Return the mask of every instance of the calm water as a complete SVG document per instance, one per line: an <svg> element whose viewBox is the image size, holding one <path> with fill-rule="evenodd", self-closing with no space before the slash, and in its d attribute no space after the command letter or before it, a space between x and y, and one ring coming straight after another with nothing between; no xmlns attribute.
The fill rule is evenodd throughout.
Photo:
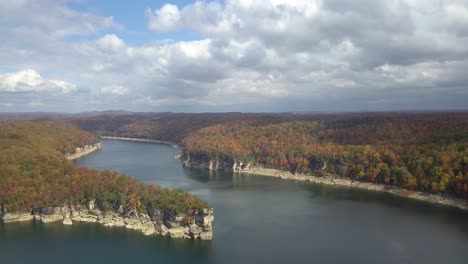
<svg viewBox="0 0 468 264"><path fill-rule="evenodd" d="M381 194L282 180L263 176L235 175L228 173L211 173L207 171L183 168L174 157L179 150L166 145L105 140L103 149L77 161L77 165L100 169L107 169L122 172L150 183L154 183L167 187L184 189L209 201L215 210L214 241L175 240L162 237L147 237L123 228L108 228L93 224L75 224L69 227L58 224L45 225L33 223L0 225L0 263L194 263L410 263L468 263L468 214L455 210L431 206L427 204Z"/></svg>

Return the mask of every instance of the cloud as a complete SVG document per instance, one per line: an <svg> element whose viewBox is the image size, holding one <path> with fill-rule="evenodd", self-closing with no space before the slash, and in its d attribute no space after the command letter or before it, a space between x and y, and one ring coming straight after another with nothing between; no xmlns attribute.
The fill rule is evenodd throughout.
<svg viewBox="0 0 468 264"><path fill-rule="evenodd" d="M165 4L160 8L152 12L151 9L147 9L145 13L149 20L149 27L154 31L162 33L172 31L179 28L182 22L181 19L181 15L180 11L176 5L169 4Z"/></svg>
<svg viewBox="0 0 468 264"><path fill-rule="evenodd" d="M76 90L76 85L60 80L45 80L39 73L32 69L27 69L16 72L1 74L0 77L0 92L8 92L12 93L19 92L37 92L50 91L55 92L68 93L72 92Z"/></svg>
<svg viewBox="0 0 468 264"><path fill-rule="evenodd" d="M86 12L82 12L69 8L62 3L65 1L44 0L38 1L26 0L14 1L2 0L0 3L0 23L13 29L16 29L18 33L24 34L33 33L39 33L46 34L50 37L55 39L75 35L88 35L97 33L106 28L119 27L112 17L102 17L93 13Z"/></svg>
<svg viewBox="0 0 468 264"><path fill-rule="evenodd" d="M276 100L275 96L294 102L303 97L315 102L354 100L356 110L362 102L379 100L379 96L391 96L397 99L405 98L417 100L416 96L431 92L458 93L465 78L456 75L458 86L449 85L445 76L453 76L460 66L468 63L468 40L463 34L467 3L463 1L388 1L378 0L374 1L346 2L335 0L289 1L273 0L229 1L224 3L199 1L178 8L177 27L166 27L166 31L191 30L197 32L209 40L205 50L208 60L202 64L207 68L214 64L221 71L213 86L206 92L207 97L238 96L234 103L250 102L252 97L258 97L257 102L265 101L259 97L269 98L272 102ZM148 18L152 29L158 25L158 15ZM454 98L453 104L445 107L460 107L460 101ZM406 108L419 108L418 104L408 104ZM177 62L176 67L180 70L185 63ZM322 103L314 107L330 108ZM193 91L199 89L196 84L192 84ZM393 108L388 104L382 107ZM155 13L160 13L161 9L157 9ZM415 89L417 93L408 93Z"/></svg>
<svg viewBox="0 0 468 264"><path fill-rule="evenodd" d="M468 67L468 2L464 0L365 0L361 1L319 0L255 0L197 1L183 5L168 3L142 11L148 22L140 26L153 31L154 41L137 45L126 33L108 31L119 27L114 18L74 9L65 1L0 1L0 61L5 62L1 69L0 105L10 105L9 109L40 100L44 105L34 108L59 111L63 108L75 110L101 109L125 107L130 110L177 111L300 111L321 110L325 111L448 108L466 108L468 77L464 72ZM188 32L195 32L197 40L179 40ZM160 39L176 35L176 40ZM47 80L38 73L54 77ZM22 93L34 94L25 97Z"/></svg>
<svg viewBox="0 0 468 264"><path fill-rule="evenodd" d="M109 85L111 86L106 86L101 88L100 90L101 94L115 96L120 96L125 95L128 91L128 89L123 86L119 85Z"/></svg>
<svg viewBox="0 0 468 264"><path fill-rule="evenodd" d="M97 42L98 46L104 50L106 50L116 52L123 49L125 46L125 42L114 34L106 34L105 36L97 40Z"/></svg>

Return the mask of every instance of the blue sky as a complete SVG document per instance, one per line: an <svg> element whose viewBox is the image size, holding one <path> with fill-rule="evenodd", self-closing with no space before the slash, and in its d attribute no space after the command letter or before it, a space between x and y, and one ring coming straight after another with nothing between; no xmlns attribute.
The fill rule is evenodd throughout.
<svg viewBox="0 0 468 264"><path fill-rule="evenodd" d="M246 111L253 112L318 111L331 112L338 111L437 110L468 109L468 0L368 0L352 1L330 0L255 0L195 1L28 0L16 1L0 0L0 112L56 111L69 112L115 109L138 111L172 111L201 112Z"/></svg>
<svg viewBox="0 0 468 264"><path fill-rule="evenodd" d="M182 30L175 32L155 34L147 26L148 22L144 15L145 10L149 8L153 10L157 9L167 3L166 1L134 0L135 1L107 0L97 0L93 1L90 0L86 1L79 1L74 3L70 3L70 6L78 10L94 12L103 16L112 16L122 27L118 29L105 31L107 32L117 34L127 42L136 45L141 45L159 40L165 40L169 39L177 41L184 40L191 40L200 39L201 37L198 33L191 30ZM177 5L182 7L195 1L181 0L171 1L171 4ZM83 36L79 37L75 36L72 40L74 41L83 39Z"/></svg>

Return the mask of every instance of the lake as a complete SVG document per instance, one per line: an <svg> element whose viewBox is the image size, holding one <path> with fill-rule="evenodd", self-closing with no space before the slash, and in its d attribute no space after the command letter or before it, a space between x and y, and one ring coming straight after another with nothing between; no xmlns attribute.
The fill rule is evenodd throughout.
<svg viewBox="0 0 468 264"><path fill-rule="evenodd" d="M195 194L209 202L214 208L215 221L212 241L180 240L156 236L146 237L137 232L123 228L109 228L94 224L77 223L73 225L28 223L0 224L0 263L186 263L382 263L468 263L468 213L454 209L441 207L380 193L284 180L269 177L216 172L185 168L173 157L181 150L167 145L111 140L103 140L103 149L76 161L79 166L122 172L146 182L172 188L179 188Z"/></svg>

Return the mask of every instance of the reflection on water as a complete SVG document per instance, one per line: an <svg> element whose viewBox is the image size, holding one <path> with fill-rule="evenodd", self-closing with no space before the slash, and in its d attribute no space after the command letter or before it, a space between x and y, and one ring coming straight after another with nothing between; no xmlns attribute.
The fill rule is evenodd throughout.
<svg viewBox="0 0 468 264"><path fill-rule="evenodd" d="M137 232L120 228L108 228L94 224L76 224L70 227L59 224L43 225L36 223L0 225L0 259L6 263L25 263L30 261L53 263L80 263L85 262L123 263L150 262L185 263L410 263L465 263L468 256L468 214L454 209L443 208L386 194L301 182L281 180L277 178L184 168L174 158L179 150L170 146L142 143L105 140L103 150L77 161L78 165L99 169L110 169L125 173L149 183L155 183L167 187L184 189L205 199L215 208L214 241L177 240L160 237L146 237Z"/></svg>

